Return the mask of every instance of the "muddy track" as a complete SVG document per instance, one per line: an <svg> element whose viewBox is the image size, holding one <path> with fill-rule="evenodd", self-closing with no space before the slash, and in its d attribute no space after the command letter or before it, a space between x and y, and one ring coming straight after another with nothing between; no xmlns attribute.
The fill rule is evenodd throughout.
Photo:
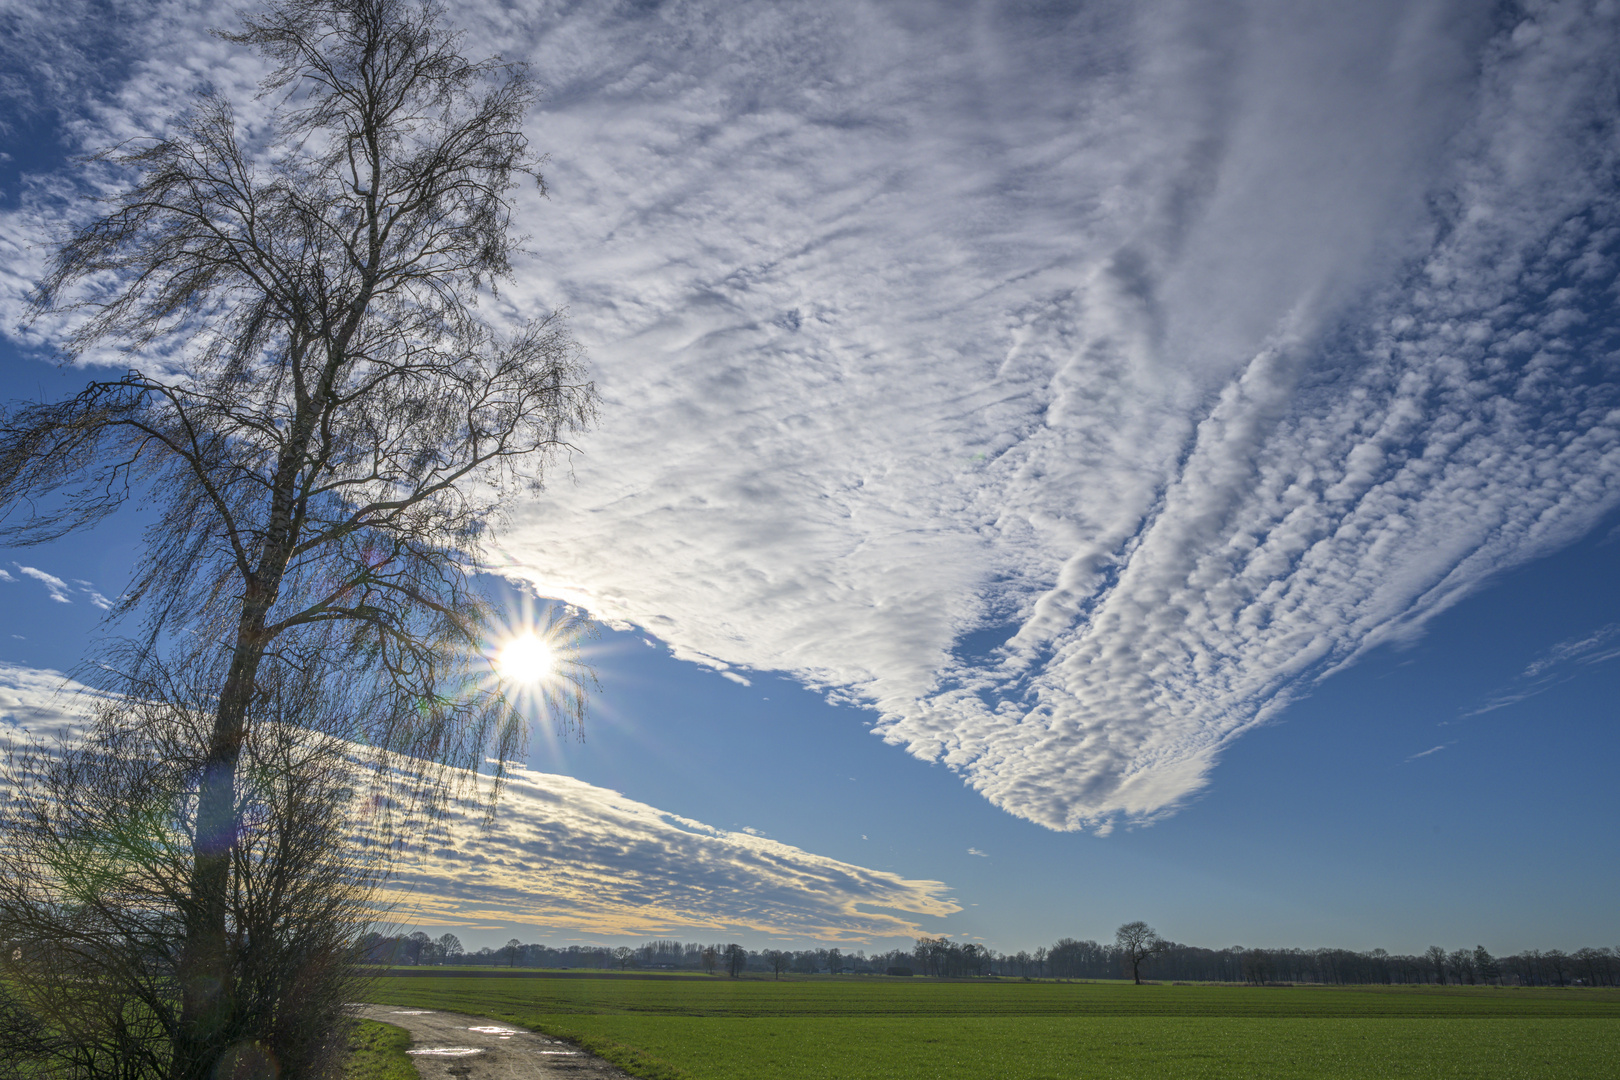
<svg viewBox="0 0 1620 1080"><path fill-rule="evenodd" d="M406 1028L413 1037L409 1051L423 1080L548 1080L564 1078L584 1080L634 1080L629 1074L567 1042L542 1035L506 1022L457 1013L379 1005L363 1005L356 1008L356 1015Z"/></svg>

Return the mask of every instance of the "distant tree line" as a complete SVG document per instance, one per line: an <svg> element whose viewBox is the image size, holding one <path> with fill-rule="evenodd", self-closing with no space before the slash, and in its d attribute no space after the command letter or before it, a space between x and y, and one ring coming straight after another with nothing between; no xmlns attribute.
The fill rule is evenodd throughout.
<svg viewBox="0 0 1620 1080"><path fill-rule="evenodd" d="M432 938L424 933L387 937L373 933L366 941L372 962L400 965L481 965L520 968L691 971L737 976L747 973L772 976L826 974L912 976L948 978L1132 979L1134 950L1142 979L1267 985L1281 983L1550 986L1620 986L1620 949L1589 947L1572 952L1531 950L1509 956L1495 957L1482 946L1449 951L1435 945L1419 956L1328 948L1206 948L1165 941L1144 926L1150 938L1140 934L1112 943L1066 938L1032 951L1005 953L974 943L922 936L912 948L873 953L832 947L798 950L749 950L737 944L651 940L638 947L594 945L555 946L511 940L504 946L466 951L454 933Z"/></svg>

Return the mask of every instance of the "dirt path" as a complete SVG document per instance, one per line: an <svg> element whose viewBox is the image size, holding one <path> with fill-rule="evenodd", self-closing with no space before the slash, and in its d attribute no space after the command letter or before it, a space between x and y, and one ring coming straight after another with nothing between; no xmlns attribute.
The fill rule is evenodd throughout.
<svg viewBox="0 0 1620 1080"><path fill-rule="evenodd" d="M632 1080L629 1074L573 1045L500 1021L456 1013L367 1004L356 1010L360 1016L405 1028L412 1035L411 1053L423 1080Z"/></svg>

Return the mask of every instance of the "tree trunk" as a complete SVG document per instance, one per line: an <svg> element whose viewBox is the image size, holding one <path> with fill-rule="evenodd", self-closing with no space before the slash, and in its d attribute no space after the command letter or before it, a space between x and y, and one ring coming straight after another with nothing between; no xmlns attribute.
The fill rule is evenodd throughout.
<svg viewBox="0 0 1620 1080"><path fill-rule="evenodd" d="M236 772L263 657L270 641L266 625L300 534L295 505L299 474L307 462L317 418L330 401L339 362L329 353L315 396L300 401L271 484L271 506L266 539L257 567L246 580L232 661L219 698L199 788L189 905L185 913L185 943L181 963L181 1010L170 1071L172 1080L208 1080L221 1055L236 1038L236 988L232 979L228 919L231 864L237 841ZM339 334L345 343L352 334L364 309L362 305Z"/></svg>
<svg viewBox="0 0 1620 1080"><path fill-rule="evenodd" d="M235 1034L236 998L228 940L228 915L231 862L236 841L235 772L246 733L247 717L265 647L263 628L269 604L257 596L245 600L230 670L222 690L199 785L189 903L185 913L185 942L181 962L181 1009L170 1072L173 1080L206 1080Z"/></svg>

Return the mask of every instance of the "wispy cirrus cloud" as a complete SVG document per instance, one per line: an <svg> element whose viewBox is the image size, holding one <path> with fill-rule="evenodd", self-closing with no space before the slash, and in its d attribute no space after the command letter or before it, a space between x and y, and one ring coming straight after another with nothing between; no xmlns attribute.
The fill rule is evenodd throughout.
<svg viewBox="0 0 1620 1080"><path fill-rule="evenodd" d="M70 587L67 582L62 579L36 568L19 564L15 564L22 575L42 583L53 601L66 604L72 602L69 593Z"/></svg>
<svg viewBox="0 0 1620 1080"><path fill-rule="evenodd" d="M97 590L92 582L76 579L70 582L38 568L15 563L19 575L40 582L45 588L50 599L58 603L69 604L73 602L72 592L78 591L94 606L103 610L111 610L114 602ZM0 582L15 582L19 579L0 568Z"/></svg>
<svg viewBox="0 0 1620 1080"><path fill-rule="evenodd" d="M1462 714L1464 718L1485 714L1524 701L1574 677L1573 665L1588 666L1603 663L1620 657L1620 624L1610 623L1590 633L1559 641L1529 663L1516 681L1490 695L1483 704Z"/></svg>
<svg viewBox="0 0 1620 1080"><path fill-rule="evenodd" d="M114 602L97 590L92 582L74 578L74 583L83 591L92 605L103 610L111 610Z"/></svg>
<svg viewBox="0 0 1620 1080"><path fill-rule="evenodd" d="M393 917L426 924L527 923L555 932L644 936L684 933L743 933L826 941L862 942L924 933L924 921L962 910L943 882L910 879L809 852L748 831L718 829L573 778L518 769L508 778L493 823L484 822L485 804L471 794L483 781L460 775L470 799L450 807L430 841L413 849L389 882L384 900L394 904ZM58 673L0 663L0 745L8 734L22 740L72 738L82 729L82 688Z"/></svg>
<svg viewBox="0 0 1620 1080"><path fill-rule="evenodd" d="M917 756L946 762L999 807L1055 829L1097 828L1167 813L1204 786L1224 746L1368 648L1405 637L1495 573L1578 537L1620 499L1620 399L1615 390L1617 16L1608 6L1569 1L1506 9L1437 0L1301 8L1286 2L1095 4L1078 9L861 3L607 4L457 9L474 40L532 62L550 94L531 129L549 153L553 202L525 204L534 253L494 311L516 314L566 303L594 358L608 408L567 480L513 514L500 568L667 641L678 656L729 670L778 669L873 710L876 731ZM187 79L243 80L189 7L159 4L119 89L83 111L81 137L137 131ZM41 201L0 221L5 235L26 236L49 217Z"/></svg>
<svg viewBox="0 0 1620 1080"><path fill-rule="evenodd" d="M1587 665L1602 663L1620 656L1620 623L1610 623L1588 634L1558 642L1527 666L1523 674L1525 678L1535 678L1560 665L1568 663Z"/></svg>

